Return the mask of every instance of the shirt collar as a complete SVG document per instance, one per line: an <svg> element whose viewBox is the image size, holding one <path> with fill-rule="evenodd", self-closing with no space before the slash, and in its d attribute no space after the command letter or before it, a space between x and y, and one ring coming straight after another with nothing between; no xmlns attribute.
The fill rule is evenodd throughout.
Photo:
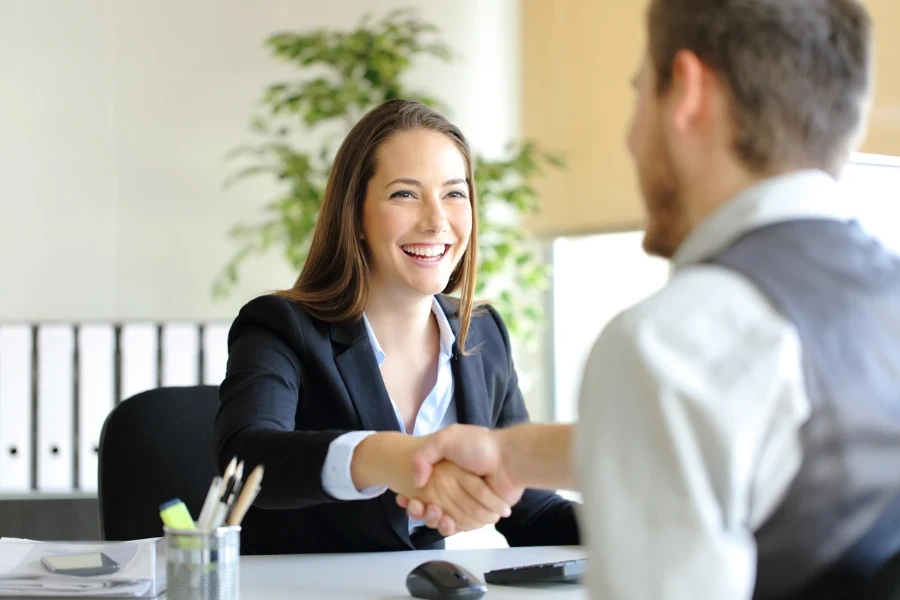
<svg viewBox="0 0 900 600"><path fill-rule="evenodd" d="M821 219L848 220L853 217L849 208L840 197L838 184L832 176L820 170L804 170L767 179L753 185L740 193L695 227L678 249L672 261L675 268L702 261L720 252L749 231L771 224L787 221L814 218Z"/></svg>
<svg viewBox="0 0 900 600"><path fill-rule="evenodd" d="M453 332L448 319L441 307L436 297L433 297L432 312L436 317L439 328L440 336L440 360L443 362L452 356L452 350L455 340L455 336ZM382 364L386 356L378 341L376 336L365 314L364 313L363 319L378 365Z"/></svg>

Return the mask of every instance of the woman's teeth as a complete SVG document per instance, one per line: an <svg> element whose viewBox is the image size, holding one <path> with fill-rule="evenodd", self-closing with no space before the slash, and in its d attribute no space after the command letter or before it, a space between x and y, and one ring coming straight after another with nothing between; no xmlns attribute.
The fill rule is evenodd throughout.
<svg viewBox="0 0 900 600"><path fill-rule="evenodd" d="M439 258L445 253L447 246L445 245L427 245L408 245L401 247L404 252L412 256L423 258Z"/></svg>

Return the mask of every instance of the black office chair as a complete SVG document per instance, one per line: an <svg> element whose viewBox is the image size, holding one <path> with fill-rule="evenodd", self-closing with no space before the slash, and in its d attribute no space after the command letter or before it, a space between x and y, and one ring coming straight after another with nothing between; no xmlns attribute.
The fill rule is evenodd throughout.
<svg viewBox="0 0 900 600"><path fill-rule="evenodd" d="M896 554L878 569L871 581L869 582L864 594L858 600L900 600L900 554Z"/></svg>
<svg viewBox="0 0 900 600"><path fill-rule="evenodd" d="M211 482L217 471L215 464L213 442L213 426L218 404L218 387L214 386L160 388L140 393L120 403L108 416L102 429L99 447L98 476L101 539L112 541L130 540L161 536L163 532L159 512L160 504L174 498L181 498L194 518L198 517Z"/></svg>

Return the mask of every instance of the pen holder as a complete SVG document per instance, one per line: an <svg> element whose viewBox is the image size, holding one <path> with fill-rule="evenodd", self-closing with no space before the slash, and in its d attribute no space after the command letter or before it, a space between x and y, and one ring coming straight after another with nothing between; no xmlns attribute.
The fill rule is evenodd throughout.
<svg viewBox="0 0 900 600"><path fill-rule="evenodd" d="M227 526L212 531L174 530L164 527L165 544L167 567L167 600L239 600L240 536L241 526Z"/></svg>

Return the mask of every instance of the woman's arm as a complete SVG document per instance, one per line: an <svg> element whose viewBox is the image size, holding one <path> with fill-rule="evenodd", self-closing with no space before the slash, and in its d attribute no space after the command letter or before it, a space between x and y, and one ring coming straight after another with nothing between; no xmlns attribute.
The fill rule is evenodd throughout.
<svg viewBox="0 0 900 600"><path fill-rule="evenodd" d="M299 362L296 353L283 339L253 317L253 312L242 311L232 328L229 338L229 356L226 376L220 387L220 404L215 423L215 452L220 471L235 456L245 461L248 468L260 463L266 466L266 480L255 504L263 508L282 509L307 507L336 500L326 493L321 482L321 472L330 444L346 431L294 431L298 400L303 401ZM268 308L277 307L276 303L268 303Z"/></svg>
<svg viewBox="0 0 900 600"><path fill-rule="evenodd" d="M279 298L263 297L252 302L241 311L229 334L229 357L226 377L220 387L220 405L215 424L215 450L220 471L235 455L246 462L248 469L259 463L266 465L266 481L255 504L261 508L297 509L340 500L328 493L323 483L323 471L330 448L347 430L295 430L298 402L318 401L304 395L298 351L303 347L302 331L289 304ZM379 486L409 493L414 489L411 457L420 442L397 432L378 432L363 439L352 452L351 475L357 491ZM509 509L481 480L458 469L445 471L427 491L428 497L441 501L463 526L472 528L495 521Z"/></svg>

